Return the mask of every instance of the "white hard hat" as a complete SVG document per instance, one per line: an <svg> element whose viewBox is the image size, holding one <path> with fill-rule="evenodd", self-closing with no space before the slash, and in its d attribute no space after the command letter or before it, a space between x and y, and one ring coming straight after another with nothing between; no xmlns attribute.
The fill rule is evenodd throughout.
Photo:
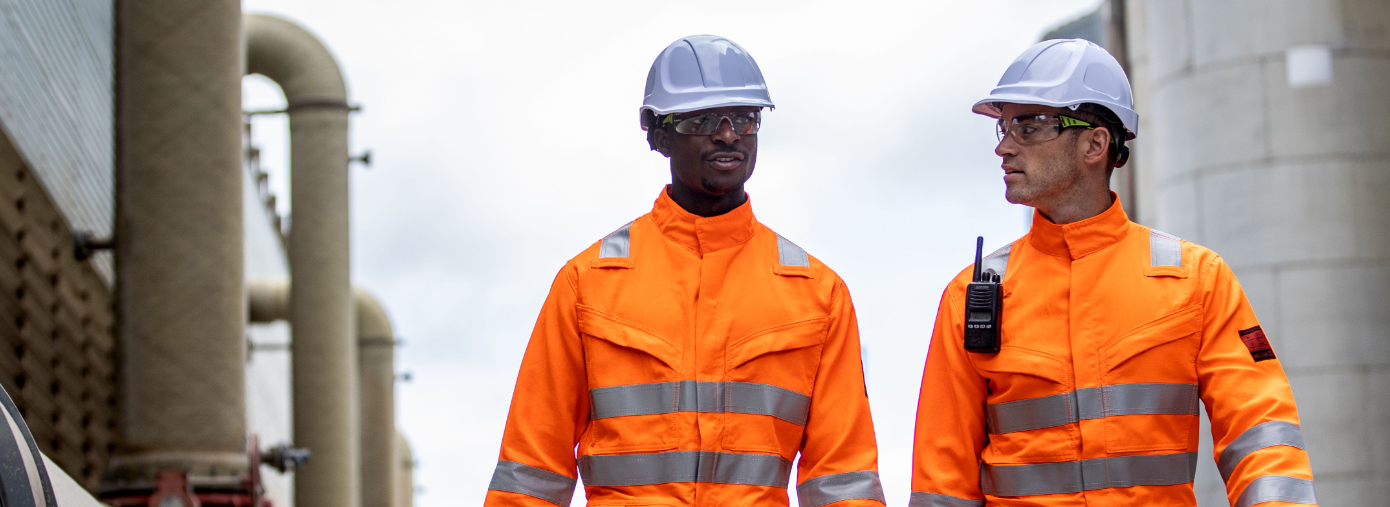
<svg viewBox="0 0 1390 507"><path fill-rule="evenodd" d="M1028 49L1010 65L988 97L976 103L972 108L975 113L997 118L1002 114L998 103L1035 104L1076 109L1082 103L1093 103L1109 109L1122 123L1127 132L1127 140L1137 137L1138 115L1133 109L1133 98L1129 82L1123 69L1112 55L1095 43L1082 39L1055 39L1041 42Z"/></svg>
<svg viewBox="0 0 1390 507"><path fill-rule="evenodd" d="M678 39L659 54L653 63L647 79L643 103L638 111L651 110L657 115L731 106L748 106L773 107L764 79L755 61L741 46L726 38L710 35L696 35ZM643 121L643 130L648 127Z"/></svg>

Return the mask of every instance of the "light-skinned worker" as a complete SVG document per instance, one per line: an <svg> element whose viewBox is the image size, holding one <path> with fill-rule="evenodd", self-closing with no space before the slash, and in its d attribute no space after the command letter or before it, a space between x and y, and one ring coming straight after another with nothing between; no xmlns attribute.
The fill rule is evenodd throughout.
<svg viewBox="0 0 1390 507"><path fill-rule="evenodd" d="M1210 419L1217 467L1225 480L1230 504L1240 507L1315 504L1311 468L1303 445L1294 399L1283 370L1233 273L1218 255L1208 249L1130 221L1107 183L1114 167L1128 157L1124 142L1138 134L1128 79L1114 58L1098 45L1079 39L1046 41L1030 48L1010 66L990 96L974 105L973 111L997 119L1006 200L1036 208L1029 233L983 259L984 278L1002 277L998 352L966 350L966 320L987 322L987 311L966 316L966 305L988 307L989 299L971 300L966 296L974 271L969 268L948 285L941 299L923 376L916 427L910 507L1022 506L1192 506L1201 400Z"/></svg>
<svg viewBox="0 0 1390 507"><path fill-rule="evenodd" d="M486 507L569 505L578 477L582 478L589 506L786 506L793 459L800 453L796 487L801 507L882 507L884 500L877 471L877 451L864 383L855 313L845 283L827 266L756 220L743 185L754 172L762 108L773 106L758 66L743 48L720 36L690 36L669 45L652 64L639 114L651 148L670 159L671 183L660 192L652 211L617 229L567 263L554 280L522 361L497 465L486 498Z"/></svg>

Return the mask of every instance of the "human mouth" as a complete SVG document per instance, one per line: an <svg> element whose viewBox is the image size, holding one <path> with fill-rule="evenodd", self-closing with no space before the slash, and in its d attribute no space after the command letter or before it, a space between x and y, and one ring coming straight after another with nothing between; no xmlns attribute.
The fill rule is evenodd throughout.
<svg viewBox="0 0 1390 507"><path fill-rule="evenodd" d="M731 152L721 152L709 155L705 159L708 164L717 170L726 171L730 171L741 167L745 157L741 153Z"/></svg>

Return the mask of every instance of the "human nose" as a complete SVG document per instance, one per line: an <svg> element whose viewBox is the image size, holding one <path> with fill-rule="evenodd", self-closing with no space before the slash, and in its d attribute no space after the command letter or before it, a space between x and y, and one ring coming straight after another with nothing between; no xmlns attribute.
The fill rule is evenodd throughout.
<svg viewBox="0 0 1390 507"><path fill-rule="evenodd" d="M1002 157L1009 156L1017 156L1019 152L1019 145L1015 142L1011 133L1006 133L999 141L994 151L997 155Z"/></svg>
<svg viewBox="0 0 1390 507"><path fill-rule="evenodd" d="M725 117L720 119L720 122L715 132L711 135L711 139L717 143L728 144L732 144L741 138L735 131L729 118Z"/></svg>

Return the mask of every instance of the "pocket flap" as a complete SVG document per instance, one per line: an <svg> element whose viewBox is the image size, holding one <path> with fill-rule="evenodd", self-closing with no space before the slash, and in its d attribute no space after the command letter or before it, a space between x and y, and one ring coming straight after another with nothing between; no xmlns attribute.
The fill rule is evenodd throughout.
<svg viewBox="0 0 1390 507"><path fill-rule="evenodd" d="M759 356L775 352L797 349L819 345L823 342L829 317L823 317L814 319L775 326L751 334L734 342L729 348L729 358L730 369L735 368Z"/></svg>
<svg viewBox="0 0 1390 507"><path fill-rule="evenodd" d="M681 357L681 348L675 343L656 332L631 322L612 316L582 305L576 305L579 330L583 334L623 347L642 351L660 360L674 370L679 370Z"/></svg>
<svg viewBox="0 0 1390 507"><path fill-rule="evenodd" d="M1001 344L1000 353L990 355L970 354L975 367L981 370L997 373L1018 374L1038 377L1050 380L1066 386L1069 366L1065 360L1048 353L1017 345Z"/></svg>
<svg viewBox="0 0 1390 507"><path fill-rule="evenodd" d="M1143 352L1167 343L1188 337L1200 331L1201 327L1199 305L1192 305L1141 325L1112 339L1101 347L1101 354L1104 359L1106 368L1112 370L1129 359Z"/></svg>

